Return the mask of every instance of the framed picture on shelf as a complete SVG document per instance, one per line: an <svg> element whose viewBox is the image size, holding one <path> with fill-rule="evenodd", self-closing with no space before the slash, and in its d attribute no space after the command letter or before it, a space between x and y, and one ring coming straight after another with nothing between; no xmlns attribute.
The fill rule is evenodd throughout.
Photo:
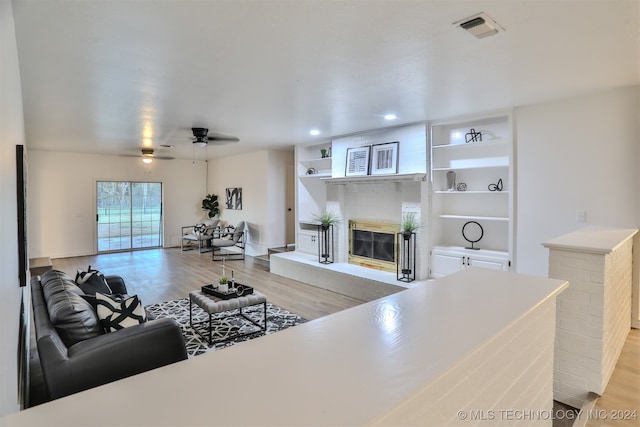
<svg viewBox="0 0 640 427"><path fill-rule="evenodd" d="M347 149L346 164L345 176L360 176L369 174L369 168L370 146L363 146L361 147L353 147Z"/></svg>
<svg viewBox="0 0 640 427"><path fill-rule="evenodd" d="M380 174L396 174L398 171L398 150L399 142L391 142L390 143L378 144L372 147L371 175Z"/></svg>

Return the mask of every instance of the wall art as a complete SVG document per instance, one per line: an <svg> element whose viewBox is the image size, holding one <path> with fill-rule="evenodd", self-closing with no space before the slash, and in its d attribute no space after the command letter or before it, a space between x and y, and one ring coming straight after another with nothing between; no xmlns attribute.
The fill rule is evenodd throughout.
<svg viewBox="0 0 640 427"><path fill-rule="evenodd" d="M396 174L398 169L398 150L399 142L391 142L389 143L379 144L372 146L372 151L371 174Z"/></svg>
<svg viewBox="0 0 640 427"><path fill-rule="evenodd" d="M238 210L242 210L242 188L238 187L233 188L226 188L226 203L225 205L227 209Z"/></svg>
<svg viewBox="0 0 640 427"><path fill-rule="evenodd" d="M369 171L369 166L370 146L364 146L360 147L347 148L346 165L345 176L355 176L368 175Z"/></svg>
<svg viewBox="0 0 640 427"><path fill-rule="evenodd" d="M27 210L26 206L27 200L27 167L26 154L23 145L16 145L16 178L17 186L16 190L17 198L17 236L18 252L19 286L27 286L28 257L27 236Z"/></svg>

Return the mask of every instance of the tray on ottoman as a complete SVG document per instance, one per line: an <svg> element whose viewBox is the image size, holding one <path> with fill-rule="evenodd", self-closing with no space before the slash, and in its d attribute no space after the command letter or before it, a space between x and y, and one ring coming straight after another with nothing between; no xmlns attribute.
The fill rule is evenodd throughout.
<svg viewBox="0 0 640 427"><path fill-rule="evenodd" d="M220 292L217 286L214 287L212 284L204 285L201 289L203 293L222 299L229 299L247 295L252 294L254 290L252 287L244 285L237 283L236 282L234 288L230 288L227 292Z"/></svg>

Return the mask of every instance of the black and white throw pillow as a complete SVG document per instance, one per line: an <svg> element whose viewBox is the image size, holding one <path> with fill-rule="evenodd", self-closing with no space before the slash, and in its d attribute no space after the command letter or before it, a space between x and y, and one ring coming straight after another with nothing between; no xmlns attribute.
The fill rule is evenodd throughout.
<svg viewBox="0 0 640 427"><path fill-rule="evenodd" d="M196 224L193 228L193 231L194 235L199 236L203 235L206 231L207 230L207 226L203 223L198 223L200 224Z"/></svg>
<svg viewBox="0 0 640 427"><path fill-rule="evenodd" d="M146 313L137 295L120 300L114 299L108 295L97 292L96 295L97 313L101 323L106 332L111 332L128 327L146 322Z"/></svg>
<svg viewBox="0 0 640 427"><path fill-rule="evenodd" d="M96 292L100 292L104 294L112 294L112 291L108 285L103 273L95 269L92 269L89 264L87 271L77 270L76 278L75 281L85 294L90 295L95 295Z"/></svg>

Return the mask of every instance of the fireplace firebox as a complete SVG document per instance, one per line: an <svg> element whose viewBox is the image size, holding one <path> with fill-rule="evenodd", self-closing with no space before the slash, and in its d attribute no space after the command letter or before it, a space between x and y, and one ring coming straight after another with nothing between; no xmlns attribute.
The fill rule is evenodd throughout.
<svg viewBox="0 0 640 427"><path fill-rule="evenodd" d="M399 224L356 220L349 220L349 254L348 259L349 263L392 272L396 271L397 250L396 245L396 234L399 230Z"/></svg>

